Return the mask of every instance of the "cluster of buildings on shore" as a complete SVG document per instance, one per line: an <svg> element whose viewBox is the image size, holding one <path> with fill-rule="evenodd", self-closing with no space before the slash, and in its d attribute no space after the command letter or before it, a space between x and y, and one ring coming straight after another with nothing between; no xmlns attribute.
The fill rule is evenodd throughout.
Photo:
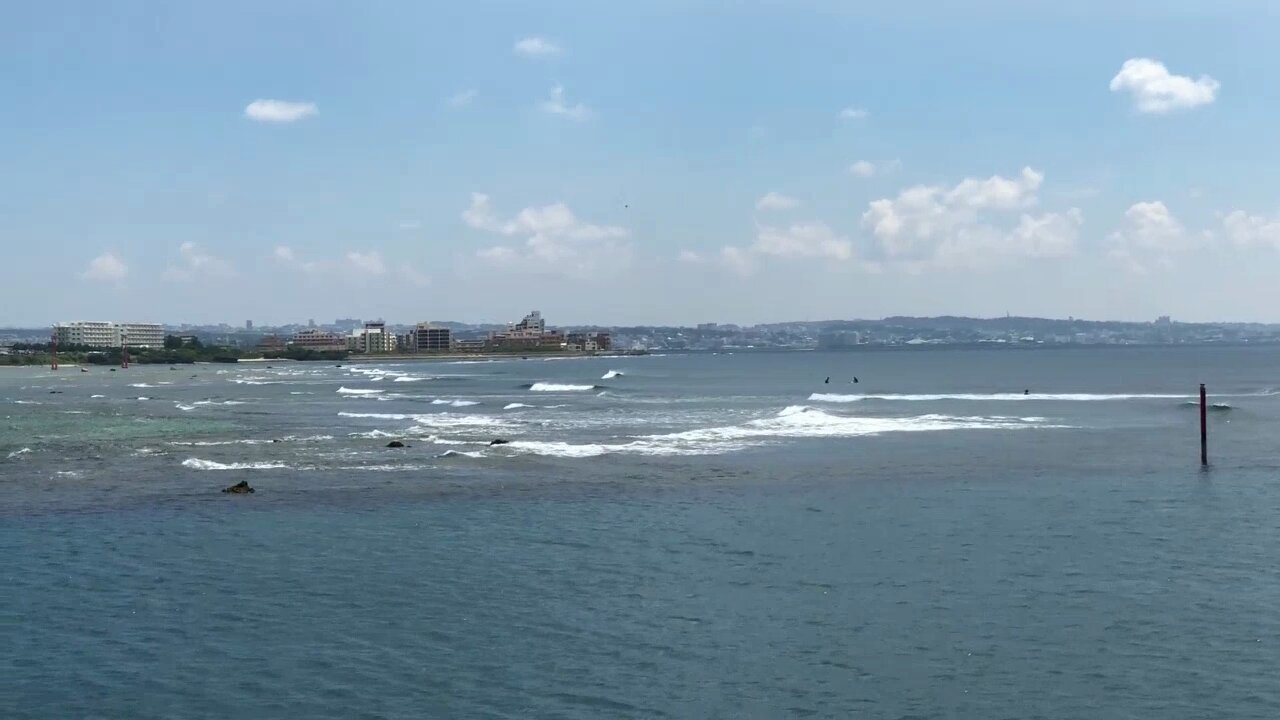
<svg viewBox="0 0 1280 720"><path fill-rule="evenodd" d="M163 325L154 323L100 321L74 321L54 325L54 337L59 346L86 346L96 348L142 348L163 347L166 333Z"/></svg>
<svg viewBox="0 0 1280 720"><path fill-rule="evenodd" d="M286 338L276 335L263 336L258 346L261 350L282 351L292 348L328 352L345 352L361 354L382 354L393 353L426 354L512 352L576 352L591 353L612 350L611 334L603 331L567 332L547 328L540 311L533 311L517 323L510 323L504 330L491 332L480 338L457 338L450 327L425 322L417 324L404 333L397 334L381 320L367 321L346 333L341 333L319 328L305 328Z"/></svg>

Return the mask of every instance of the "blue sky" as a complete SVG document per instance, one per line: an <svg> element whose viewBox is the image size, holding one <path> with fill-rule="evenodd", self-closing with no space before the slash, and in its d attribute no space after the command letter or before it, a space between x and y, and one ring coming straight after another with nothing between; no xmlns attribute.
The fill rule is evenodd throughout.
<svg viewBox="0 0 1280 720"><path fill-rule="evenodd" d="M1066 317L1280 320L1280 208L1277 200L1278 20L1264 2L862 2L657 2L641 3L57 2L10 5L0 11L0 243L0 325L90 318L274 323L345 316L502 322L535 307L561 323L751 322L919 314L1030 314Z"/></svg>

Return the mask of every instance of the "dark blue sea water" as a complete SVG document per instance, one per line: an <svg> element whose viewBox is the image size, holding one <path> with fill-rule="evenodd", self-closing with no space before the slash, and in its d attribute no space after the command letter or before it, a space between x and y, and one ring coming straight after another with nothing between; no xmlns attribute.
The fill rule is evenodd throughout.
<svg viewBox="0 0 1280 720"><path fill-rule="evenodd" d="M0 718L628 718L1277 718L1280 710L1280 348L1180 348L751 354L474 363L293 364L0 372ZM1211 412L1211 469L1198 468L1198 410L1188 403L1202 381L1224 409ZM258 489L252 496L225 496L218 489L244 479Z"/></svg>

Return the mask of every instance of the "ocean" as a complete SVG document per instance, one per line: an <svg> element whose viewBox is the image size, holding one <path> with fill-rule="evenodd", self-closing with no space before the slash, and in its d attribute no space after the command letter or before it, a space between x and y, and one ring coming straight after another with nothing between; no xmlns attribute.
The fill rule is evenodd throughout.
<svg viewBox="0 0 1280 720"><path fill-rule="evenodd" d="M446 362L258 363L164 367L0 370L0 718L29 718L1267 718L1280 717L1280 433L1280 348L1175 347L722 354ZM1210 468L1200 469L1197 390L1202 381L1219 408L1210 413ZM251 496L219 492L242 479L257 489Z"/></svg>

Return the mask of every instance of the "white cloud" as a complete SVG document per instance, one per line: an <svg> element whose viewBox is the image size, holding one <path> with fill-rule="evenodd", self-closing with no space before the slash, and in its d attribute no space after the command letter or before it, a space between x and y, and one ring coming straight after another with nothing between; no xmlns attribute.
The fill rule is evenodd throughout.
<svg viewBox="0 0 1280 720"><path fill-rule="evenodd" d="M690 264L699 264L704 261L703 257L697 252L685 249L680 251L677 258L680 262Z"/></svg>
<svg viewBox="0 0 1280 720"><path fill-rule="evenodd" d="M903 263L933 263L946 266L978 266L1002 257L1059 257L1073 253L1084 216L1076 209L1036 216L1024 213L1015 218L1014 212L1038 204L1037 192L1043 181L1043 174L1025 167L1017 177L966 178L953 187L919 185L902 190L896 198L883 198L871 202L862 216L862 226L870 231L882 254L888 260Z"/></svg>
<svg viewBox="0 0 1280 720"><path fill-rule="evenodd" d="M108 282L117 282L123 280L128 275L128 266L119 258L109 251L91 260L86 270L80 274L84 279Z"/></svg>
<svg viewBox="0 0 1280 720"><path fill-rule="evenodd" d="M525 237L523 244L518 246L496 246L480 251L477 256L490 262L517 264L527 268L567 273L582 273L618 267L630 261L631 247L621 241L628 236L627 230L618 226L593 224L582 221L563 203L521 209L514 217L504 220L495 213L488 195L473 192L470 206L461 214L465 223L476 229L509 237Z"/></svg>
<svg viewBox="0 0 1280 720"><path fill-rule="evenodd" d="M799 202L794 198L772 191L756 200L755 206L757 210L785 210L792 209L798 206Z"/></svg>
<svg viewBox="0 0 1280 720"><path fill-rule="evenodd" d="M452 108L461 108L470 105L478 95L478 91L474 89L468 89L457 93L447 99L446 104Z"/></svg>
<svg viewBox="0 0 1280 720"><path fill-rule="evenodd" d="M873 176L876 171L876 166L871 162L864 160L860 160L849 166L849 172L855 175L865 178Z"/></svg>
<svg viewBox="0 0 1280 720"><path fill-rule="evenodd" d="M1280 219L1248 214L1237 209L1222 218L1223 230L1227 239L1236 246L1242 248L1264 247L1280 249Z"/></svg>
<svg viewBox="0 0 1280 720"><path fill-rule="evenodd" d="M582 103L568 104L565 99L563 86L557 84L551 89L549 98L540 104L540 109L547 113L564 117L576 121L583 121L591 117L592 111Z"/></svg>
<svg viewBox="0 0 1280 720"><path fill-rule="evenodd" d="M292 248L285 246L276 246L273 251L272 256L276 262L293 270L309 274L315 274L327 271L331 267L327 264L319 261L303 261Z"/></svg>
<svg viewBox="0 0 1280 720"><path fill-rule="evenodd" d="M209 254L201 249L196 243L188 241L181 244L179 248L180 263L176 265L170 265L162 274L162 278L169 281L181 282L201 278L220 278L233 276L234 272L231 266L227 261Z"/></svg>
<svg viewBox="0 0 1280 720"><path fill-rule="evenodd" d="M720 261L733 272L744 277L749 276L754 273L755 269L753 257L747 252L740 248L731 246L724 246L720 252Z"/></svg>
<svg viewBox="0 0 1280 720"><path fill-rule="evenodd" d="M1215 102L1220 83L1206 74L1194 79L1190 77L1171 74L1163 63L1149 58L1133 58L1124 62L1121 69L1110 82L1110 91L1115 92L1129 92L1136 108L1141 113L1159 114L1181 109L1188 109Z"/></svg>
<svg viewBox="0 0 1280 720"><path fill-rule="evenodd" d="M752 275L755 271L759 260L765 257L786 258L822 258L847 262L855 257L853 244L848 238L838 235L828 226L822 222L794 223L786 228L763 225L757 226L757 237L753 244L747 247L727 246L721 248L719 259L721 264L737 274L744 276ZM691 253L694 263L702 259Z"/></svg>
<svg viewBox="0 0 1280 720"><path fill-rule="evenodd" d="M870 112L862 108L850 107L846 107L839 112L839 116L841 119L852 120L864 119L869 117Z"/></svg>
<svg viewBox="0 0 1280 720"><path fill-rule="evenodd" d="M346 261L351 268L362 274L379 276L387 273L386 267L380 253L376 251L364 253L352 251L346 254Z"/></svg>
<svg viewBox="0 0 1280 720"><path fill-rule="evenodd" d="M1137 202L1126 210L1121 227L1109 236L1111 247L1110 255L1127 266L1132 271L1145 274L1152 265L1167 266L1172 265L1172 255L1190 248L1191 239L1184 227L1161 201Z"/></svg>
<svg viewBox="0 0 1280 720"><path fill-rule="evenodd" d="M751 249L760 254L782 257L827 258L844 261L853 258L853 247L851 241L844 237L836 235L826 224L818 222L791 225L785 229L761 225L757 230L757 239Z"/></svg>
<svg viewBox="0 0 1280 720"><path fill-rule="evenodd" d="M513 46L513 50L516 54L531 58L547 57L557 55L561 52L561 47L543 37L531 36L518 40Z"/></svg>
<svg viewBox="0 0 1280 720"><path fill-rule="evenodd" d="M314 103L306 102L296 102L268 99L257 99L244 108L244 115L248 118L260 122L283 123L290 123L318 114L318 108Z"/></svg>

